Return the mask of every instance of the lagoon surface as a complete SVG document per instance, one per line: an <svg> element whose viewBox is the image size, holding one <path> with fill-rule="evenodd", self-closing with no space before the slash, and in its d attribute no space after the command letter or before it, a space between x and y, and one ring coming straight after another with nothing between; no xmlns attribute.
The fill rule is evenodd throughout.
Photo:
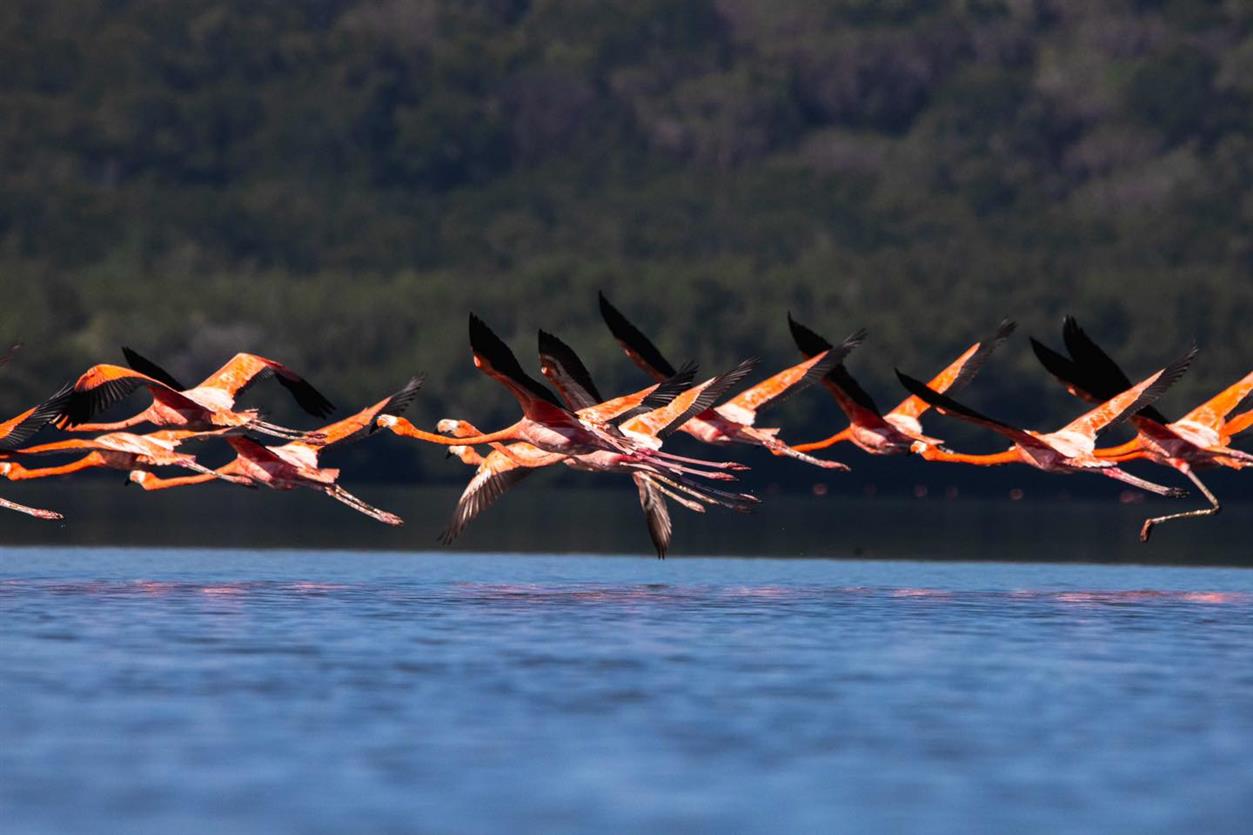
<svg viewBox="0 0 1253 835"><path fill-rule="evenodd" d="M0 551L0 800L5 832L799 832L803 831L1076 832L1247 831L1253 805L1253 575L1243 569L995 563L623 557L232 549L11 547Z"/></svg>

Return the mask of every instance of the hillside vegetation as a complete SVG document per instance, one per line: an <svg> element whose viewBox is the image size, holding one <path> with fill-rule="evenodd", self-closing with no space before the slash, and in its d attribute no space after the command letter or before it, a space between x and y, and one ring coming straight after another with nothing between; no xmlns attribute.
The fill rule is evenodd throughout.
<svg viewBox="0 0 1253 835"><path fill-rule="evenodd" d="M697 358L711 371L753 354L772 367L797 358L784 323L787 309L833 339L866 325L872 337L849 364L885 403L897 397L892 365L925 375L1009 314L1028 332L1054 340L1062 314L1073 311L1135 373L1152 371L1197 338L1205 352L1166 406L1172 412L1253 368L1253 6L1240 2L1027 0L533 0L213 0L11 0L0 7L0 277L0 336L28 343L4 374L0 402L6 415L127 343L192 378L244 347L284 359L346 407L376 400L422 369L429 379L416 416L466 415L487 426L512 417L510 398L471 369L464 333L470 309L494 323L531 363L535 327L551 329L577 347L610 391L642 382L598 322L594 293L602 288L678 359ZM967 397L993 412L1044 426L1078 409L1041 370L1019 337L986 370ZM835 408L817 392L785 407L792 437L826 434Z"/></svg>

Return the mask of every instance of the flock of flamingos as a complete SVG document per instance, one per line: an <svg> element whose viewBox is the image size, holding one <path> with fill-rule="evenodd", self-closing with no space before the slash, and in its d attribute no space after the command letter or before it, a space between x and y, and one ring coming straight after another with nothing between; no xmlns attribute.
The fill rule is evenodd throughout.
<svg viewBox="0 0 1253 835"><path fill-rule="evenodd" d="M0 425L0 474L12 481L58 476L92 468L119 469L144 490L160 490L221 480L247 487L315 489L381 522L398 526L402 520L359 499L339 485L340 470L319 465L322 450L384 431L442 446L475 470L441 539L447 544L496 499L538 468L560 464L580 470L624 474L633 479L657 555L665 556L673 532L666 500L701 513L708 505L748 512L759 500L731 485L746 465L677 455L662 448L667 437L680 431L712 446L746 443L821 469L848 470L843 463L810 455L846 441L873 455L917 454L924 459L982 466L1022 463L1053 473L1093 472L1159 495L1182 497L1188 492L1147 481L1122 470L1118 464L1141 459L1180 471L1204 495L1208 506L1146 519L1139 535L1145 542L1158 522L1218 513L1220 503L1193 470L1216 466L1240 469L1253 463L1253 455L1230 447L1231 438L1253 425L1253 408L1229 418L1253 388L1253 372L1174 422L1152 405L1189 368L1197 349L1136 383L1068 316L1063 327L1064 354L1031 340L1038 359L1073 395L1097 405L1060 429L1049 433L1023 429L984 415L952 399L1015 328L1003 321L990 338L974 343L927 383L897 372L909 396L884 413L850 375L843 361L866 337L860 330L835 346L788 316L792 335L805 360L733 395L755 364L752 360L698 383L693 362L677 368L601 294L600 313L627 356L655 382L635 392L605 399L572 349L550 333L539 331L539 369L556 392L526 373L507 345L473 314L468 323L474 366L510 391L520 405L523 417L504 429L485 433L466 420L444 419L429 433L400 416L416 397L423 379L416 376L394 394L348 417L313 430L299 430L268 423L257 410L235 408L236 398L256 381L273 376L307 413L325 420L334 410L331 403L303 378L279 362L243 352L193 388L130 349L123 349L129 367L97 364L43 402ZM779 438L779 429L758 427L758 412L820 381L848 418L849 425L824 440L790 445ZM1000 433L1013 445L1002 453L968 454L949 450L941 439L923 432L920 419L929 410ZM129 419L105 424L91 420L142 387L152 403ZM214 470L199 463L187 445L229 443L236 457ZM1120 446L1096 448L1097 434L1129 418L1136 436ZM49 444L26 445L35 434L50 424L72 434ZM61 514L0 499L0 506L43 519L61 519ZM72 462L44 468L29 465L41 455L76 455ZM163 478L154 471L173 467L191 474ZM132 431L143 424L156 429L143 434ZM284 443L262 444L263 435Z"/></svg>

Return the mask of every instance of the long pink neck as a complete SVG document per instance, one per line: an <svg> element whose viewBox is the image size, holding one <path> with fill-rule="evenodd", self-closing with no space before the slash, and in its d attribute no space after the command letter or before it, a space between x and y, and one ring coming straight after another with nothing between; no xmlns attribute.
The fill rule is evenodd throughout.
<svg viewBox="0 0 1253 835"><path fill-rule="evenodd" d="M809 452L824 449L839 443L847 441L852 437L852 427L849 426L825 439L818 441L792 445L792 449L801 452Z"/></svg>
<svg viewBox="0 0 1253 835"><path fill-rule="evenodd" d="M28 480L65 475L95 467L108 466L108 464L98 452L92 452L78 460L67 464L57 466L33 469L18 467L12 468L7 475L8 479L14 481Z"/></svg>
<svg viewBox="0 0 1253 835"><path fill-rule="evenodd" d="M218 473L205 473L196 475L167 478L152 477L139 482L140 486L147 491L161 490L204 483L218 478Z"/></svg>
<svg viewBox="0 0 1253 835"><path fill-rule="evenodd" d="M117 431L133 427L148 421L148 413L144 412L131 418L121 421L110 423L84 423L66 427L67 431L76 432L108 432Z"/></svg>
<svg viewBox="0 0 1253 835"><path fill-rule="evenodd" d="M444 446L489 444L495 442L515 440L519 440L517 424L495 432L464 437L453 437L427 432L416 427L406 419L402 418L390 427L391 431L399 436L413 438Z"/></svg>

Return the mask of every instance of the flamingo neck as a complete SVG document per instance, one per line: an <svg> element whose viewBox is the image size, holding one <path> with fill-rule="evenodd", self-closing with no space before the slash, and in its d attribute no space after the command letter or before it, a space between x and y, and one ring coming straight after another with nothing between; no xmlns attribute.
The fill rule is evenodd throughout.
<svg viewBox="0 0 1253 835"><path fill-rule="evenodd" d="M809 452L828 448L836 444L850 440L852 436L852 427L849 426L825 439L818 441L792 445L793 449L800 452Z"/></svg>

